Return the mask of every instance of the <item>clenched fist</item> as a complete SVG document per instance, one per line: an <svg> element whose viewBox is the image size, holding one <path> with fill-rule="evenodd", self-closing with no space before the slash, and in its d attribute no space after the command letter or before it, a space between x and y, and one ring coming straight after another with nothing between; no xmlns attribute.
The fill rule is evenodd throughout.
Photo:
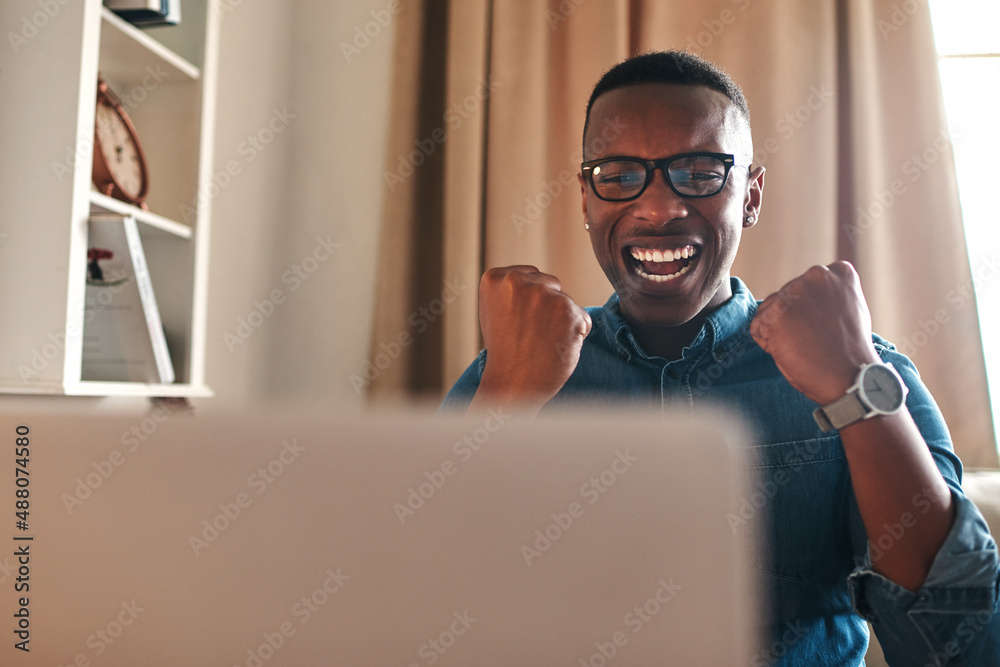
<svg viewBox="0 0 1000 667"><path fill-rule="evenodd" d="M825 405L841 397L854 381L860 365L879 361L871 336L871 316L856 272L851 264L841 261L827 266L814 266L762 302L750 326L750 333L763 350L771 355L779 369L791 385L813 401Z"/></svg>
<svg viewBox="0 0 1000 667"><path fill-rule="evenodd" d="M592 326L590 315L561 290L561 283L556 277L539 271L534 266L512 266L490 269L483 275L480 285L480 321L487 353L487 360L475 402L517 404L539 408L559 391L576 368L582 345Z"/></svg>

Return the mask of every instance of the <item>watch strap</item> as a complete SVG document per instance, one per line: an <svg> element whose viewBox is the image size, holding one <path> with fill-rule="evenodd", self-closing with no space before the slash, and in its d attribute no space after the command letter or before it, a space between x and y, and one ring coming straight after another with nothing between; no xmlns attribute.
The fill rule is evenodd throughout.
<svg viewBox="0 0 1000 667"><path fill-rule="evenodd" d="M855 389L844 396L825 406L816 409L813 413L814 418L823 432L842 428L857 421L864 419L869 413L868 407L864 405L859 396L859 392Z"/></svg>

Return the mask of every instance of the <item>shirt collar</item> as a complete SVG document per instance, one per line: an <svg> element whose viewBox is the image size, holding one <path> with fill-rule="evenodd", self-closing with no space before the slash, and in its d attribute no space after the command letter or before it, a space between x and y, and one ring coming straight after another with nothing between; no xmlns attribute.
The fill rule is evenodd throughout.
<svg viewBox="0 0 1000 667"><path fill-rule="evenodd" d="M686 349L698 350L708 348L716 361L722 361L744 346L749 337L749 327L758 305L751 292L738 277L730 277L733 296L707 318L701 329ZM630 361L633 356L648 360L651 356L639 345L628 322L621 316L619 296L615 292L603 306L600 326L607 341L608 346Z"/></svg>

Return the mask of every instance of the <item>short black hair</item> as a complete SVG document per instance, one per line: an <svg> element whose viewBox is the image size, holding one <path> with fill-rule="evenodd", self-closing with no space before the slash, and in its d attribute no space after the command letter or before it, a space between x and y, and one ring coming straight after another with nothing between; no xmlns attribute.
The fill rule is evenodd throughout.
<svg viewBox="0 0 1000 667"><path fill-rule="evenodd" d="M749 129L750 117L748 105L741 89L726 72L714 64L696 55L685 51L671 50L645 52L631 57L615 65L604 74L595 86L588 102L583 135L585 143L592 108L596 100L604 93L631 85L650 83L662 83L704 86L723 94L732 101L744 118Z"/></svg>

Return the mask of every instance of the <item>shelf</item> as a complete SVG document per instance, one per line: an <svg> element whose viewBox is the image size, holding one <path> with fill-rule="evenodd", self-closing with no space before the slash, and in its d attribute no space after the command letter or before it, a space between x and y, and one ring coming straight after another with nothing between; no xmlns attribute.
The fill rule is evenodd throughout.
<svg viewBox="0 0 1000 667"><path fill-rule="evenodd" d="M154 75L168 81L186 80L197 81L201 76L200 69L145 33L123 20L106 8L102 8L101 45L101 57L100 62L101 74L121 85L131 86L142 85Z"/></svg>
<svg viewBox="0 0 1000 667"><path fill-rule="evenodd" d="M58 384L0 385L0 394L60 395L78 396L173 397L211 398L214 394L211 389L203 385L177 384L150 384L127 382L107 382L89 381L65 385Z"/></svg>
<svg viewBox="0 0 1000 667"><path fill-rule="evenodd" d="M0 97L0 142L8 159L0 164L0 198L6 237L0 245L0 303L11 322L0 328L0 394L99 396L210 396L204 377L210 199L198 187L211 175L219 25L211 0L186 0L182 25L140 31L103 7L101 0L59 0L60 13L32 38L29 46L0 56L5 91ZM89 218L97 212L135 217L176 377L173 384L82 381L83 332L86 322L86 272ZM100 72L118 97L137 129L150 169L149 210L143 210L95 191L91 174L97 78ZM15 26L38 11L38 0L0 0L0 23Z"/></svg>
<svg viewBox="0 0 1000 667"><path fill-rule="evenodd" d="M79 396L125 396L148 397L185 397L208 398L214 395L209 387L202 385L176 384L149 384L129 382L106 382L90 381L66 385L62 390L66 395Z"/></svg>
<svg viewBox="0 0 1000 667"><path fill-rule="evenodd" d="M138 222L176 237L187 239L192 238L192 228L187 225L139 208L92 190L90 194L91 208L91 214L112 213L134 216Z"/></svg>

